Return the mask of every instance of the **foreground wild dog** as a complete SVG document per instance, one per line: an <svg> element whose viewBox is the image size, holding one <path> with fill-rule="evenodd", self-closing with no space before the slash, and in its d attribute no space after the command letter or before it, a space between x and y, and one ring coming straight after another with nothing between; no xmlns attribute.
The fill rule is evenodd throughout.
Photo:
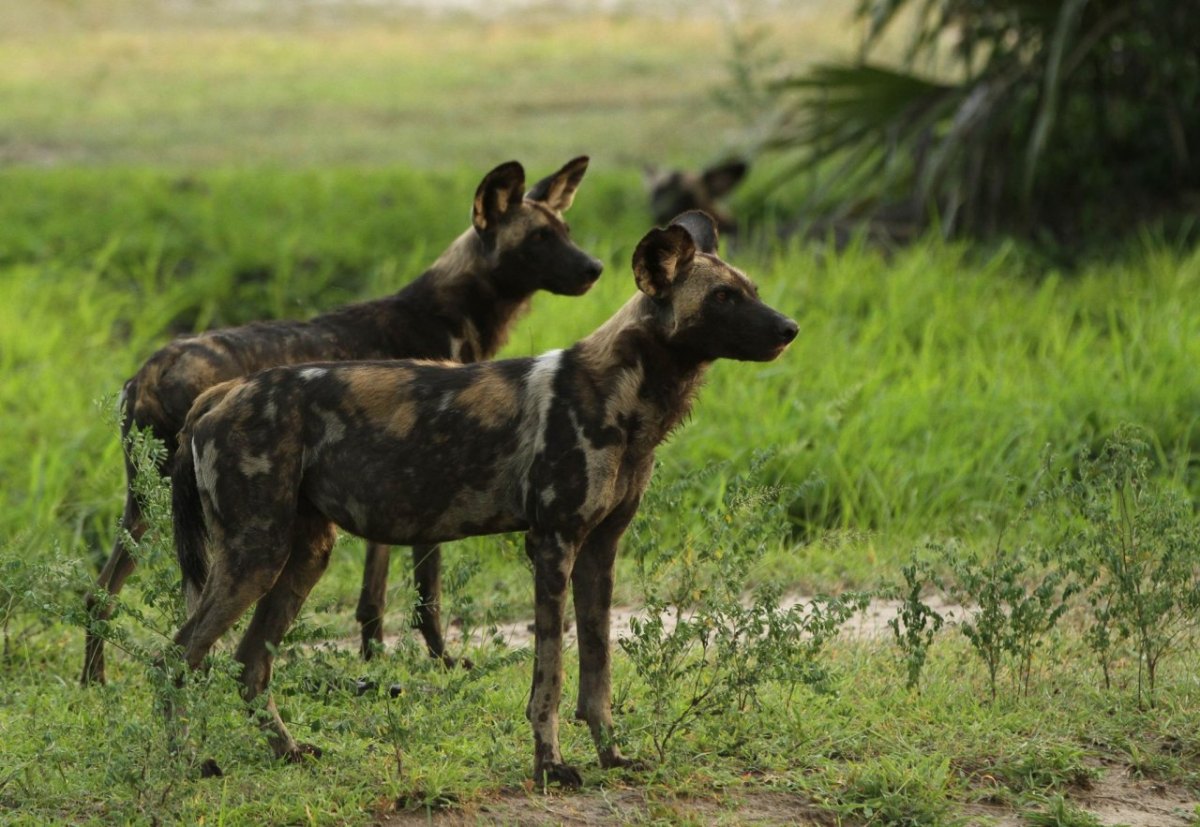
<svg viewBox="0 0 1200 827"><path fill-rule="evenodd" d="M665 224L673 217L690 210L701 210L715 217L720 234L727 237L737 232L736 218L722 205L722 200L738 186L748 171L748 163L740 160L728 160L709 167L698 173L679 170L664 170L648 165L644 171L644 180L649 197L652 217L656 224Z"/></svg>
<svg viewBox="0 0 1200 827"><path fill-rule="evenodd" d="M492 358L537 289L567 295L583 295L602 272L601 262L577 248L561 215L571 204L589 163L580 156L524 194L524 171L519 163L509 162L491 171L478 186L473 205L473 226L463 233L424 274L393 296L341 308L305 322L291 321L259 323L176 340L155 353L123 388L123 442L132 429L149 429L175 455L176 436L192 403L201 392L221 382L267 367L305 362L362 359L425 358L469 362ZM438 607L440 591L438 548L414 547L414 574L420 599L416 620L434 657L445 656ZM388 548L370 545L357 618L363 623L363 650L368 656L374 640L382 640L381 619L386 588ZM98 588L115 595L136 564L119 535L98 581ZM134 468L126 457L127 491L121 529L137 540L146 529L132 486ZM81 683L104 682L103 638L89 629ZM96 619L106 619L112 612L95 593L88 595L88 609Z"/></svg>
<svg viewBox="0 0 1200 827"><path fill-rule="evenodd" d="M274 652L327 563L337 526L381 543L426 544L497 532L524 531L535 576L535 662L527 715L534 727L534 779L576 787L581 775L562 760L558 737L563 618L568 582L573 587L580 655L577 715L588 722L603 768L630 764L615 747L612 730L609 619L616 548L650 480L655 448L685 416L708 365L717 358L763 361L777 358L797 334L797 324L761 302L750 279L715 256L716 228L709 216L693 211L644 236L632 256L638 294L592 335L563 352L464 366L412 361L321 364L275 368L215 387L199 398L187 418L173 474L175 536L191 614L175 637L189 668L197 668L218 638L257 600L258 606L237 650L246 699L267 691ZM276 755L294 760L317 749L294 741L269 699L264 726Z"/></svg>

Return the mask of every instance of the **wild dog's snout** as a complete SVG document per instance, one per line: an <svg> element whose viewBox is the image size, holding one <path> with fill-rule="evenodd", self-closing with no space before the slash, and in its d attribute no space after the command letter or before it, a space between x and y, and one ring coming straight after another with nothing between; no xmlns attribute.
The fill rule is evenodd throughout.
<svg viewBox="0 0 1200 827"><path fill-rule="evenodd" d="M589 260L583 269L584 279L588 287L595 283L603 272L604 267L603 262L598 259L588 256Z"/></svg>
<svg viewBox="0 0 1200 827"><path fill-rule="evenodd" d="M552 284L548 285L551 292L569 295L581 295L587 293L600 277L604 267L603 262L576 247L572 250L575 260L574 266L561 278Z"/></svg>
<svg viewBox="0 0 1200 827"><path fill-rule="evenodd" d="M794 340L798 333L798 324L793 320L784 318L777 329L777 333L781 344L785 345L789 344Z"/></svg>

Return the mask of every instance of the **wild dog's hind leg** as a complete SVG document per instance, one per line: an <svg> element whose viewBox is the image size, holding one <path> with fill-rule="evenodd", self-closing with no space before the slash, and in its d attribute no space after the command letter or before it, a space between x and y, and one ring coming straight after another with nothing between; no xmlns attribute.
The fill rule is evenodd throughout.
<svg viewBox="0 0 1200 827"><path fill-rule="evenodd" d="M182 626L174 638L175 644L182 648L185 664L190 672L198 669L216 641L243 615L250 606L270 589L282 564L271 565L241 566L235 572L229 565L223 544L214 542L215 550L220 556L215 557L195 609ZM173 703L168 702L164 710L165 715L170 722L179 714ZM220 775L220 769L209 760L205 765L204 775ZM182 684L183 677L179 676L178 681Z"/></svg>
<svg viewBox="0 0 1200 827"><path fill-rule="evenodd" d="M336 535L332 524L323 516L314 512L297 516L293 531L290 556L274 584L258 604L250 624L237 649L235 659L243 664L242 680L244 698L248 703L268 689L274 657L272 653L298 614L309 593L328 565L330 553ZM292 737L281 718L272 698L268 695L261 724L276 756L295 762L302 760L304 755L320 756L320 750L312 745L298 743Z"/></svg>
<svg viewBox="0 0 1200 827"><path fill-rule="evenodd" d="M576 717L587 721L598 752L600 765L605 768L631 766L637 763L622 756L615 742L611 706L610 610L614 578L614 566L619 540L637 510L639 500L635 499L624 504L602 521L583 542L572 572L572 581L577 627L580 669Z"/></svg>
<svg viewBox="0 0 1200 827"><path fill-rule="evenodd" d="M566 787L580 787L582 779L578 771L563 761L559 744L559 724L558 707L561 699L563 678L562 659L563 620L567 593L567 582L571 576L576 548L554 533L543 537L533 529L526 536L526 550L533 564L535 583L535 649L533 683L526 714L532 725L535 745L534 782L541 786L555 781Z"/></svg>
<svg viewBox="0 0 1200 827"><path fill-rule="evenodd" d="M112 616L112 607L98 594L102 590L112 597L119 593L125 581L135 568L136 563L127 546L126 539L127 534L137 543L147 529L137 499L132 490L127 487L125 506L119 530L110 555L99 575L95 589L86 595L86 610L91 621L106 621ZM81 685L86 686L92 683L102 684L106 683L104 648L104 639L89 625L86 633L84 662L81 677Z"/></svg>
<svg viewBox="0 0 1200 827"><path fill-rule="evenodd" d="M367 661L373 656L375 649L383 645L383 618L386 602L386 593L390 550L388 546L372 542L367 542L363 581L356 616L361 625L361 655Z"/></svg>

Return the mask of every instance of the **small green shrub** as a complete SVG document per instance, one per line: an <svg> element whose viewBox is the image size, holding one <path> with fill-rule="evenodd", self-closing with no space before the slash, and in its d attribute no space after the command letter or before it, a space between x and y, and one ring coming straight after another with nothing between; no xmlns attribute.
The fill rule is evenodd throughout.
<svg viewBox="0 0 1200 827"><path fill-rule="evenodd" d="M1084 593L1090 616L1085 638L1103 672L1106 687L1111 685L1111 667L1118 644L1129 642L1137 655L1137 702L1154 706L1157 671L1163 658L1175 649L1196 624L1196 611L1200 606L1200 527L1191 502L1174 490L1158 482L1152 474L1151 449L1143 430L1125 426L1106 441L1097 455L1081 455L1076 472L1061 477L1053 493L1061 497L1072 520L1056 548L1063 566L1074 576Z"/></svg>
<svg viewBox="0 0 1200 827"><path fill-rule="evenodd" d="M899 649L906 672L906 687L911 690L917 687L934 638L944 625L944 617L924 601L922 596L927 586L943 587L940 579L926 561L914 560L900 567L904 583L901 590L902 602L897 615L888 621L888 626Z"/></svg>
<svg viewBox="0 0 1200 827"><path fill-rule="evenodd" d="M867 825L888 825L892 827L922 827L957 823L952 814L947 792L952 783L952 776L947 759L931 756L917 761L914 766L886 757L864 762L851 768L847 776L845 786L837 797L836 810L843 815L856 819Z"/></svg>
<svg viewBox="0 0 1200 827"><path fill-rule="evenodd" d="M1037 803L1041 805L1035 809L1026 809L1022 814L1025 823L1031 827L1100 827L1103 823L1098 817L1081 809L1068 801L1059 793L1045 797Z"/></svg>
<svg viewBox="0 0 1200 827"><path fill-rule="evenodd" d="M793 691L799 685L827 688L831 676L819 657L824 647L852 615L863 608L867 598L862 595L826 596L785 608L778 588L768 585L747 593L748 574L769 545L787 536L786 497L781 489L751 483L767 458L758 457L748 473L730 478L718 505L701 511L701 526L684 536L681 548L663 553L645 542L644 529L634 532L641 587L645 597L645 617L631 619L631 635L618 642L631 661L650 698L649 735L662 761L672 740L698 718L716 714L727 716L757 706L760 690L769 682L779 682ZM666 502L680 506L684 490L714 476L716 468L710 467L680 480L653 498L652 514Z"/></svg>
<svg viewBox="0 0 1200 827"><path fill-rule="evenodd" d="M1036 570L1031 549L1021 547L1010 552L1002 546L1002 536L990 555L985 557L975 552L965 553L945 552L945 558L955 582L950 592L971 611L971 616L961 624L961 631L987 669L992 700L996 700L998 676L1008 663L1016 690L1024 696L1029 692L1034 655L1067 609L1074 590L1063 571L1053 568Z"/></svg>

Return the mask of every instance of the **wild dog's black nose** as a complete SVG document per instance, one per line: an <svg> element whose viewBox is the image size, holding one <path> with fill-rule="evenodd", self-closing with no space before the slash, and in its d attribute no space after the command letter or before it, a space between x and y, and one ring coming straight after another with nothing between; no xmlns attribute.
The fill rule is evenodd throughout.
<svg viewBox="0 0 1200 827"><path fill-rule="evenodd" d="M592 258L586 269L586 273L591 280L597 279L601 274L603 270L603 263L598 259Z"/></svg>
<svg viewBox="0 0 1200 827"><path fill-rule="evenodd" d="M782 343L787 344L794 340L798 332L798 326L796 322L790 319L784 321L779 328L778 334Z"/></svg>

